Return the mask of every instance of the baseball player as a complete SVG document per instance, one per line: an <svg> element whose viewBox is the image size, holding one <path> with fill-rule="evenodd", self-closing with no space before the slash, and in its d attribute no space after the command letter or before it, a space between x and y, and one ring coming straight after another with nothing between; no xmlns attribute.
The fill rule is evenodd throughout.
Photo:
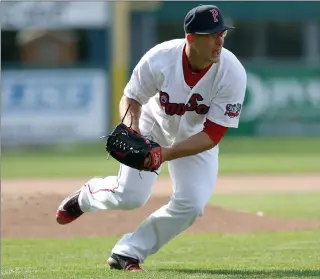
<svg viewBox="0 0 320 279"><path fill-rule="evenodd" d="M245 69L233 53L223 47L227 30L235 27L225 25L222 13L216 5L200 5L189 11L184 20L185 38L166 41L151 48L141 59L134 69L119 105L120 115L126 125L138 134L150 137L161 146L145 162L147 168L151 164L161 171L161 164L167 161L173 188L173 193L169 202L146 218L135 231L124 235L115 245L107 262L111 269L119 269L131 271L142 271L139 265L150 255L155 253L169 241L192 225L198 217L202 215L216 183L218 171L218 144L229 128L237 128L245 94L247 79ZM80 189L65 199L60 205L56 214L56 219L59 224L67 224L75 220L83 214L100 210L130 210L143 206L151 195L157 177L156 173L149 171L140 171L125 164L120 164L118 176L95 177L86 182ZM117 226L116 222L105 226ZM123 154L118 154L120 159Z"/></svg>

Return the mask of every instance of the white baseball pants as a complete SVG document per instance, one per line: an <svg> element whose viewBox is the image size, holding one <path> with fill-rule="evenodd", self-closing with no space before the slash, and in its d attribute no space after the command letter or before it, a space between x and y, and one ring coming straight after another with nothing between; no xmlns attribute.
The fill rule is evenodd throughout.
<svg viewBox="0 0 320 279"><path fill-rule="evenodd" d="M135 258L143 263L147 256L156 252L169 241L192 225L198 216L202 215L206 204L212 193L216 181L218 170L218 146L211 150L192 156L182 158L168 162L168 166L173 188L173 194L169 203L165 205L153 213L141 223L135 232L125 234L118 242L111 252ZM111 176L103 178L92 178L82 187L79 199L80 208L85 212L91 212L99 210L128 210L140 207L146 203L151 195L157 175L153 173L144 171L139 174L139 171L128 167L124 165L120 165L118 176Z"/></svg>

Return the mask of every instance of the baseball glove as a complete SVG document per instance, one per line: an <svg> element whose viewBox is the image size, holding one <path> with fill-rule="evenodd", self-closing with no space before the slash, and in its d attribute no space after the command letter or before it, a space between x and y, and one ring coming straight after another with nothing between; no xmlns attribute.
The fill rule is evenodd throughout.
<svg viewBox="0 0 320 279"><path fill-rule="evenodd" d="M106 146L106 151L115 159L121 163L135 169L140 170L155 172L160 166L162 162L161 150L161 146L157 143L152 140L145 137L135 131L131 128L122 123L120 123L109 136L107 136Z"/></svg>

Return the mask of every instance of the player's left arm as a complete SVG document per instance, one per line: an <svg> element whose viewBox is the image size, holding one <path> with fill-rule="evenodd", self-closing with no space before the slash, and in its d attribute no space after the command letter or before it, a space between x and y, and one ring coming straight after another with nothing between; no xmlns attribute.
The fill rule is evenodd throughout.
<svg viewBox="0 0 320 279"><path fill-rule="evenodd" d="M235 76L230 76L230 83L222 87L222 89L212 101L203 130L183 141L176 143L169 147L162 147L162 157L163 161L168 161L183 157L195 155L210 149L219 143L227 131L229 127L234 128L238 127L240 115L245 95L247 80L247 78L245 70L241 68L240 71L236 71Z"/></svg>
<svg viewBox="0 0 320 279"><path fill-rule="evenodd" d="M188 156L192 156L210 149L214 147L219 141L215 142L212 140L209 134L203 131L202 131L185 140L177 143L169 147L162 147L162 158L163 162L165 161L169 161ZM225 132L228 129L226 128Z"/></svg>

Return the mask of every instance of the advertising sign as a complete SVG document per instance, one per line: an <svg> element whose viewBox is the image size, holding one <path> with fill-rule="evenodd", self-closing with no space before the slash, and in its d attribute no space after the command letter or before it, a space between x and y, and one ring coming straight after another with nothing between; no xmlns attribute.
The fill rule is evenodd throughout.
<svg viewBox="0 0 320 279"><path fill-rule="evenodd" d="M80 2L66 1L23 1L19 2L13 1L1 3L1 30L8 30L40 28L52 29L75 28L83 28L106 27L110 21L110 3L107 1L102 1L98 2L94 1L84 1Z"/></svg>
<svg viewBox="0 0 320 279"><path fill-rule="evenodd" d="M248 80L246 97L242 112L238 131L233 132L237 134L256 135L320 135L320 68L307 68L303 67L275 67L247 68Z"/></svg>
<svg viewBox="0 0 320 279"><path fill-rule="evenodd" d="M3 71L2 76L2 103L1 111L2 145L27 143L34 144L47 143L70 142L97 140L108 131L109 119L108 121L109 99L108 84L105 71L93 69L95 70L45 70Z"/></svg>

